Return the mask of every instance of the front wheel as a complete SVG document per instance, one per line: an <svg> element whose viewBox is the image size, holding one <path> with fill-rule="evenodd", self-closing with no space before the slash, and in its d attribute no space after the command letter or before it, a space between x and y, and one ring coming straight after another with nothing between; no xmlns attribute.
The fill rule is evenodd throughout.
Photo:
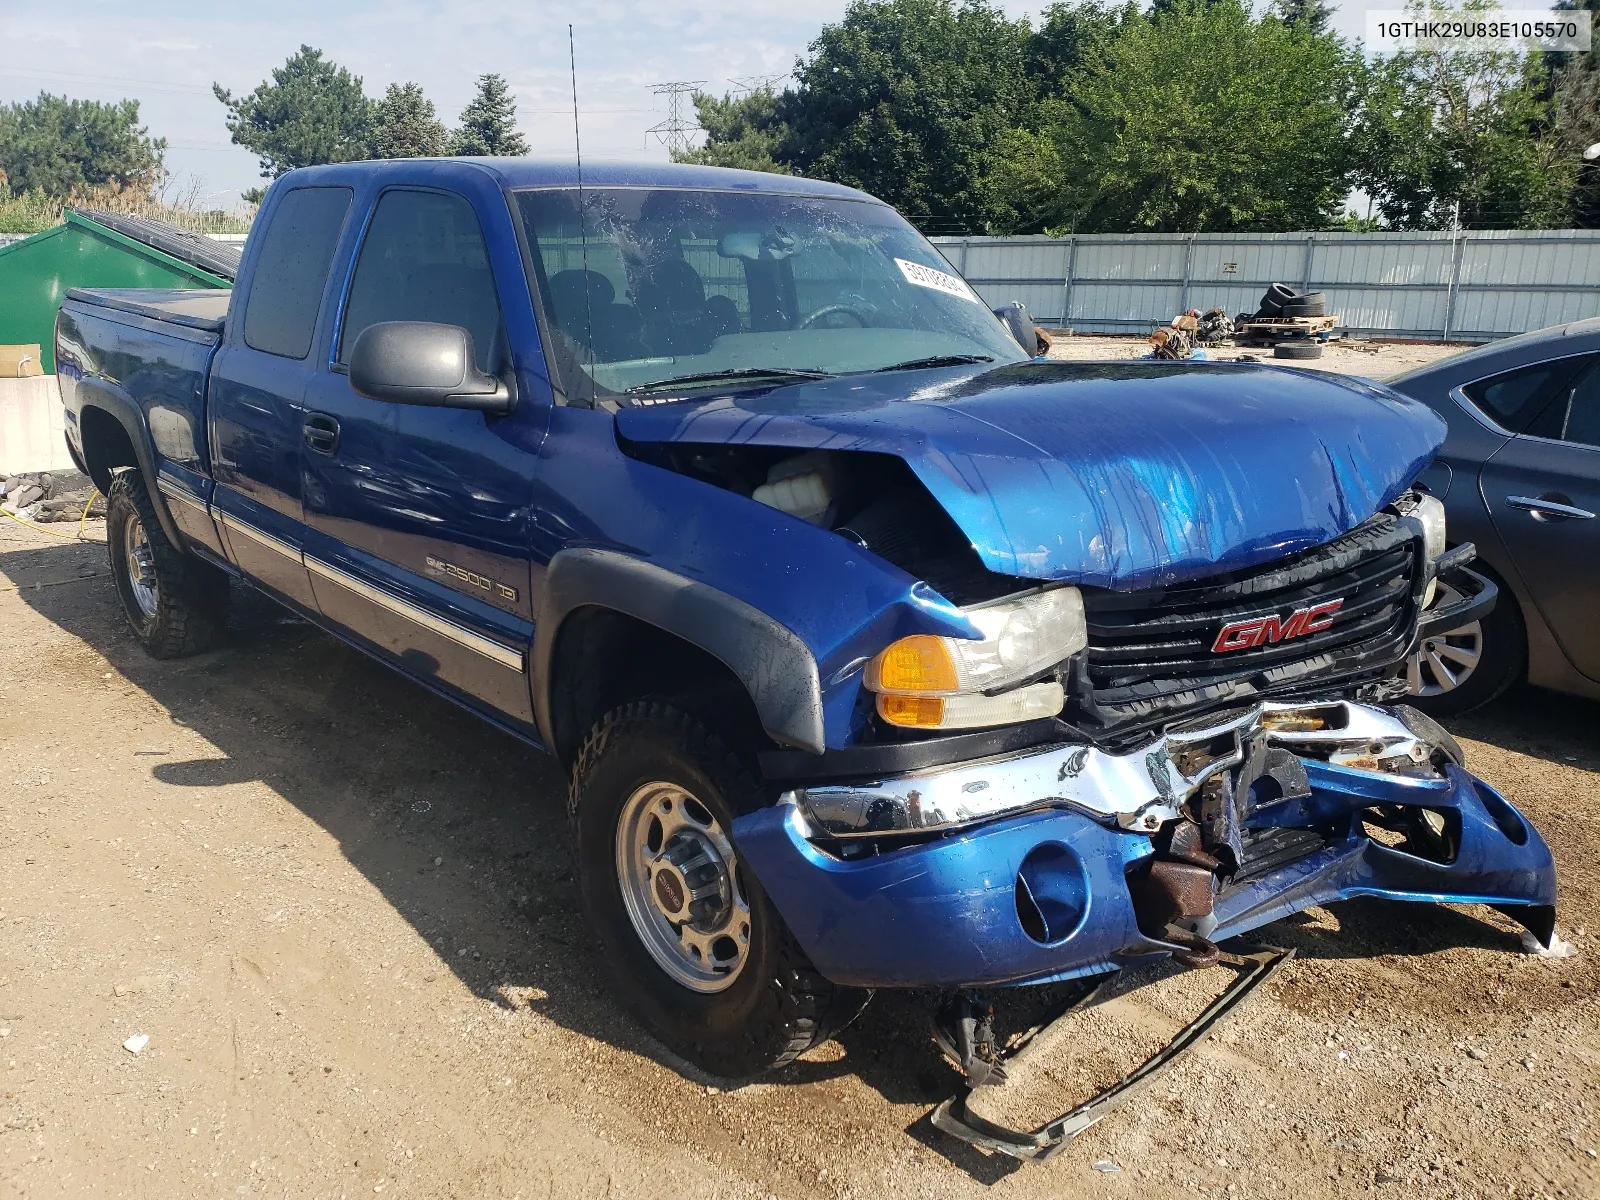
<svg viewBox="0 0 1600 1200"><path fill-rule="evenodd" d="M686 1061L722 1079L745 1080L785 1064L847 1023L865 1002L867 993L835 987L816 972L753 876L743 869L730 837L734 818L763 802L751 773L719 736L689 713L665 701L641 701L618 708L598 721L585 740L573 769L569 800L581 901L614 992L662 1043Z"/></svg>
<svg viewBox="0 0 1600 1200"><path fill-rule="evenodd" d="M1498 602L1485 619L1426 638L1406 664L1406 681L1413 706L1433 716L1449 716L1475 709L1498 697L1520 677L1526 662L1526 634L1514 595L1502 584ZM1446 607L1464 599L1459 591L1441 578L1431 607Z"/></svg>

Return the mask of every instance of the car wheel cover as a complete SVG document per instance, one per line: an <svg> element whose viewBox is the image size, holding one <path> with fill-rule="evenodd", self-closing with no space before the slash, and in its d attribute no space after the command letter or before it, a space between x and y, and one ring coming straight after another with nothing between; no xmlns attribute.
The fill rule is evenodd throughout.
<svg viewBox="0 0 1600 1200"><path fill-rule="evenodd" d="M625 802L617 824L615 856L618 885L633 930L655 963L675 982L697 993L718 993L730 987L742 971L750 954L751 914L731 841L713 814L682 786L658 780L637 788Z"/></svg>
<svg viewBox="0 0 1600 1200"><path fill-rule="evenodd" d="M1484 648L1484 635L1481 621L1424 638L1416 653L1407 660L1406 677L1409 693L1421 697L1437 697L1459 690L1475 673L1481 661ZM1441 607L1459 602L1463 598L1459 590L1440 580L1432 607Z"/></svg>

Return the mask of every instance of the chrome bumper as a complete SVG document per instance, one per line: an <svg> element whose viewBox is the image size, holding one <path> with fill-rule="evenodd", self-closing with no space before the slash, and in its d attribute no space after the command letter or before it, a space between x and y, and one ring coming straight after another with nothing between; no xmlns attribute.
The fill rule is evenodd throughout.
<svg viewBox="0 0 1600 1200"><path fill-rule="evenodd" d="M1179 724L1134 751L1117 755L1090 744L1066 744L870 782L803 787L784 793L780 801L797 805L819 837L858 838L955 829L1036 809L1058 807L1074 809L1127 831L1149 833L1176 818L1197 790L1216 773L1241 764L1258 737L1295 755L1382 774L1433 777L1435 750L1459 762L1459 752L1444 732L1420 714L1339 700L1320 702L1260 704L1220 719Z"/></svg>

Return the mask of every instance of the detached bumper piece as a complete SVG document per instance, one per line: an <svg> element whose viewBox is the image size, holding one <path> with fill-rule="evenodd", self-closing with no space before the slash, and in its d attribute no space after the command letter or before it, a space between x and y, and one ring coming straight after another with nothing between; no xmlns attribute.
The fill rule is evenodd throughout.
<svg viewBox="0 0 1600 1200"><path fill-rule="evenodd" d="M1012 1130L986 1120L969 1110L970 1087L938 1106L931 1115L931 1122L937 1129L976 1147L1022 1160L1047 1160L1141 1090L1186 1052L1203 1040L1242 1002L1293 956L1293 950L1265 949L1247 955L1221 954L1218 961L1239 973L1226 989L1166 1046L1110 1088L1029 1133ZM1003 1073L1006 1055L994 1065Z"/></svg>

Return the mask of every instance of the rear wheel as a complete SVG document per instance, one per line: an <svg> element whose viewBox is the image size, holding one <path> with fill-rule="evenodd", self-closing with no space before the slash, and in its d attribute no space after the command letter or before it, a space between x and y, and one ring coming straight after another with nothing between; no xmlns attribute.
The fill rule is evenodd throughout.
<svg viewBox="0 0 1600 1200"><path fill-rule="evenodd" d="M592 727L573 769L569 801L581 900L614 992L661 1042L688 1062L719 1077L742 1081L784 1064L844 1026L859 1011L870 993L836 987L817 973L756 881L741 865L730 837L734 818L765 803L747 763L705 724L672 702L640 701L614 709Z"/></svg>
<svg viewBox="0 0 1600 1200"><path fill-rule="evenodd" d="M200 653L220 645L224 635L229 592L227 576L220 570L176 549L163 532L144 482L137 470L118 473L109 489L107 499L107 543L112 573L128 622L141 646L155 658L174 658Z"/></svg>

